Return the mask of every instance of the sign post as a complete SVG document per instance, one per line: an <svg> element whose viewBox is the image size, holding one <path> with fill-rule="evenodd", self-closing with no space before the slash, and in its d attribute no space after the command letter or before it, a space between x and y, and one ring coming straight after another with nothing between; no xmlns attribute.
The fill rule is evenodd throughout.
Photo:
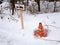
<svg viewBox="0 0 60 45"><path fill-rule="evenodd" d="M24 24L23 19L22 8L20 8L20 14L21 24L21 28L24 29Z"/></svg>

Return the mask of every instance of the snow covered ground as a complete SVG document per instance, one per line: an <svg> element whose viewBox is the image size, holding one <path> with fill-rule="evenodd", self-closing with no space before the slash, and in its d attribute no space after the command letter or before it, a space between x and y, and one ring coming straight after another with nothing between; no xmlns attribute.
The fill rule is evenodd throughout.
<svg viewBox="0 0 60 45"><path fill-rule="evenodd" d="M35 16L26 12L23 12L23 19L24 19L24 29L21 29L21 21L20 18L18 18L17 14L15 13L15 15L13 15L13 17L11 17L9 10L4 11L4 14L0 14L0 45L60 45L60 36L59 35L60 34L60 21L59 20L60 19L60 12L59 13L35 14L36 16ZM48 33L48 37L43 38L42 40L41 38L37 38L34 36L34 30L36 30L38 26L39 22L42 22L44 26L44 28L48 28L49 31L49 33ZM3 16L3 19L1 19L1 16ZM47 40L45 40L46 38ZM58 40L57 42L56 40ZM46 26L46 25L48 25ZM49 26L47 27L47 26ZM8 4L8 3L7 3ZM6 14L5 14L6 13ZM14 17L14 18L13 17Z"/></svg>
<svg viewBox="0 0 60 45"><path fill-rule="evenodd" d="M21 29L21 23L20 18L16 17L17 15L12 16L14 17L19 21L17 22L13 20L9 19L7 19L11 16L7 15L2 19L0 19L0 45L60 45L60 41L50 41L53 40L60 40L60 35L59 37L60 31L60 20L59 22L60 17L60 13L55 13L41 14L36 14L36 16L33 15L25 12L23 12L24 24L24 29ZM34 35L34 30L37 29L39 21L40 22L44 23L43 24L43 25L48 25L48 31L49 29L48 37L43 38L45 39L49 39L48 40L44 40L39 38L36 38ZM44 27L45 27L46 26L44 26Z"/></svg>

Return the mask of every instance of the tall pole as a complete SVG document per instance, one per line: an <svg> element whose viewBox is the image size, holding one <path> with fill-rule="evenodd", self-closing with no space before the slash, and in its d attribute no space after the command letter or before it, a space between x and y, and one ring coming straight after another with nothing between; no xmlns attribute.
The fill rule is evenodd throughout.
<svg viewBox="0 0 60 45"><path fill-rule="evenodd" d="M24 29L24 24L23 19L22 8L20 10L20 14L21 24L21 28Z"/></svg>

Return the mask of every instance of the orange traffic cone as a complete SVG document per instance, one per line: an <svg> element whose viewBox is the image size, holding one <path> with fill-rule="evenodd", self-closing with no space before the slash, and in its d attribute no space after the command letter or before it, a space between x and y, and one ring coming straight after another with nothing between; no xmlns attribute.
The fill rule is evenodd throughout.
<svg viewBox="0 0 60 45"><path fill-rule="evenodd" d="M46 30L40 30L39 32L39 36L42 37L47 37L47 33Z"/></svg>
<svg viewBox="0 0 60 45"><path fill-rule="evenodd" d="M38 30L37 29L34 33L35 36L42 37L47 37L47 30L44 30L42 23L39 23Z"/></svg>

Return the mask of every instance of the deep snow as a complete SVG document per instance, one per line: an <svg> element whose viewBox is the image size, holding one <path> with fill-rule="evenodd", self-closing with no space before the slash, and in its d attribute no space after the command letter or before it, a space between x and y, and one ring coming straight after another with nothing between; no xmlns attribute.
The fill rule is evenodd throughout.
<svg viewBox="0 0 60 45"><path fill-rule="evenodd" d="M33 15L25 12L23 12L24 24L24 29L21 29L21 25L20 18L17 17L16 16L16 15L12 17L16 17L16 18L18 21L19 22L14 21L10 19L11 20L6 19L10 16L8 15L7 15L1 20L0 18L0 45L56 45L54 44L59 45L60 45L60 42L52 41L41 40L40 38L36 38L33 34L34 34L34 30L37 29L39 21L40 22L44 23L43 24L43 25L48 25L48 30L50 30L48 34L48 37L47 37L43 39L56 40L60 40L60 35L59 37L60 31L60 20L59 22L60 17L60 13L55 13L41 14L35 14L36 16ZM43 26L45 27L47 26Z"/></svg>

